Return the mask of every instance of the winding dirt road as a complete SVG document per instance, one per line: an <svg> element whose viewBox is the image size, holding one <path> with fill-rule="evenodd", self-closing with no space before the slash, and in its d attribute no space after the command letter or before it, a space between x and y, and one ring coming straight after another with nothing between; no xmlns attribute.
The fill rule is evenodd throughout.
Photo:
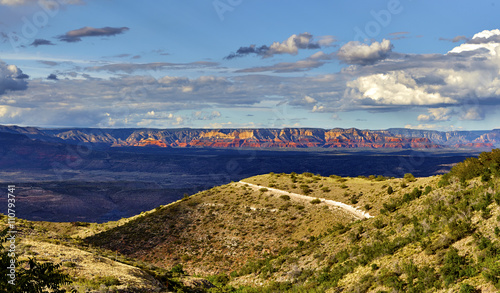
<svg viewBox="0 0 500 293"><path fill-rule="evenodd" d="M242 181L237 182L243 185L247 185L252 188L257 189L265 188L268 190L278 194L287 195L292 199L306 201L310 202L311 200L318 199L323 203L328 205L340 208L351 214L358 219L365 219L374 217L368 213L363 211L357 208L344 203L326 199L308 196L277 189L264 186L257 185Z"/></svg>

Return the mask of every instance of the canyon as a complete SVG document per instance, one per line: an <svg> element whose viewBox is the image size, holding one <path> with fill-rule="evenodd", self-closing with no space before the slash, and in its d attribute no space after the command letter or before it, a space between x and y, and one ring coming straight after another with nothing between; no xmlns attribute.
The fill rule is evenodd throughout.
<svg viewBox="0 0 500 293"><path fill-rule="evenodd" d="M396 128L384 130L362 130L354 128L345 129L341 128L326 129L314 128L255 129L191 129L187 128L167 129L130 128L124 129L86 128L64 128L56 129L10 126L0 126L0 132L22 134L30 138L50 142L62 142L78 144L89 144L105 147L139 147L184 148L188 147L201 148L360 148L377 149L381 148L396 149L427 149L450 148L481 149L489 149L500 146L500 129L480 131L453 131L445 132L429 130L420 130Z"/></svg>

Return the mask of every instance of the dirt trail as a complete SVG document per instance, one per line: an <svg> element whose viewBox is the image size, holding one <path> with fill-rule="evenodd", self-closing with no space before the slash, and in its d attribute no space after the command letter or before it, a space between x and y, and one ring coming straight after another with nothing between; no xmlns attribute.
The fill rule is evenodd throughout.
<svg viewBox="0 0 500 293"><path fill-rule="evenodd" d="M332 206L340 208L348 212L356 217L356 218L361 219L371 218L374 216L369 215L369 213L362 211L357 208L344 203L326 199L322 198L318 198L304 195L290 192L268 187L253 184L242 181L238 182L243 185L247 185L252 188L257 189L265 188L275 193L286 195L290 196L291 199L309 201L309 202L314 199L319 199L323 203Z"/></svg>

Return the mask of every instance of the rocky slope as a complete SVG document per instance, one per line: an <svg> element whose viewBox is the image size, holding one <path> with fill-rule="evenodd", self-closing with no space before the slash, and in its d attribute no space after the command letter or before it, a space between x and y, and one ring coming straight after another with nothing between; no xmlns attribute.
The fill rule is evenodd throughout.
<svg viewBox="0 0 500 293"><path fill-rule="evenodd" d="M337 176L322 177L311 173L267 174L247 178L243 181L257 186L232 183L213 188L131 218L99 225L83 223L52 223L19 221L19 253L24 257L31 255L40 260L62 262L64 270L75 277L67 287L85 291L148 292L152 290L163 292L339 292L498 292L500 285L500 150L480 154L478 159L470 158L454 167L449 174L418 179L409 174L398 180L379 176L348 178ZM373 217L360 220L341 209L327 204L326 199L343 203L367 212ZM186 273L205 277L209 282L198 279L183 283L200 284L187 286L179 283ZM297 196L287 196L286 192L308 196L307 200Z"/></svg>
<svg viewBox="0 0 500 293"><path fill-rule="evenodd" d="M64 141L74 143L89 143L97 145L116 147L144 146L167 147L199 147L222 148L240 148L244 147L257 148L373 148L408 149L416 148L420 149L449 147L454 148L490 148L500 145L500 130L484 131L460 131L444 132L423 130L401 129L375 130L344 129L338 128L330 129L308 128L262 129L76 129L55 129L25 128L14 126L0 126L0 132L16 133L25 135L31 138L57 142Z"/></svg>

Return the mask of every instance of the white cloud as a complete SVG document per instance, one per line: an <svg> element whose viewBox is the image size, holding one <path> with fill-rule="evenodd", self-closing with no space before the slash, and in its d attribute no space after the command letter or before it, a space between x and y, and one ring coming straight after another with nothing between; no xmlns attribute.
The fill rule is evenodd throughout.
<svg viewBox="0 0 500 293"><path fill-rule="evenodd" d="M474 121L483 120L484 118L484 113L482 109L478 107L472 107L468 109L466 109L466 110L460 118L460 120L465 120Z"/></svg>
<svg viewBox="0 0 500 293"><path fill-rule="evenodd" d="M349 97L362 101L373 103L380 105L433 105L447 103L457 103L453 99L441 96L440 92L427 92L425 88L418 85L414 78L402 71L398 71L385 74L378 74L361 77L351 82L347 83Z"/></svg>
<svg viewBox="0 0 500 293"><path fill-rule="evenodd" d="M251 54L255 54L265 58L271 57L277 54L284 54L297 55L300 49L319 49L323 47L328 47L333 45L336 41L335 37L329 35L325 36L320 36L318 41L315 41L313 35L307 32L304 33L291 35L288 39L282 42L273 42L270 46L264 45L260 46L252 45L245 47L241 47L234 53L229 54L225 59L231 59L245 56Z"/></svg>
<svg viewBox="0 0 500 293"><path fill-rule="evenodd" d="M319 105L314 105L312 111L313 112L323 112L325 109L325 107L321 105L317 106Z"/></svg>
<svg viewBox="0 0 500 293"><path fill-rule="evenodd" d="M445 108L441 107L443 108L434 108L428 109L429 115L422 114L418 116L417 120L420 121L449 121L451 118L452 114L454 114L454 111L450 108Z"/></svg>
<svg viewBox="0 0 500 293"><path fill-rule="evenodd" d="M304 101L307 103L316 103L317 101L315 99L311 97L306 95L304 98Z"/></svg>
<svg viewBox="0 0 500 293"><path fill-rule="evenodd" d="M472 39L465 43L459 46L454 48L448 52L448 54L468 52L475 51L479 49L487 49L491 55L497 55L496 49L500 46L500 29L495 29L493 30L485 30L481 32L474 35Z"/></svg>
<svg viewBox="0 0 500 293"><path fill-rule="evenodd" d="M430 130L449 131L461 130L464 128L460 126L460 127L452 125L432 124L422 124L414 125L408 124L404 126L406 127L405 128L411 129L424 130Z"/></svg>
<svg viewBox="0 0 500 293"><path fill-rule="evenodd" d="M27 82L24 80L29 77L23 73L17 66L13 65L8 65L0 60L0 96L8 91L23 90L27 89Z"/></svg>
<svg viewBox="0 0 500 293"><path fill-rule="evenodd" d="M378 61L385 59L392 50L393 46L389 40L385 39L381 42L374 42L370 45L369 45L355 41L348 42L348 43L341 47L337 55L339 59L348 64L354 64L365 65L372 64Z"/></svg>

